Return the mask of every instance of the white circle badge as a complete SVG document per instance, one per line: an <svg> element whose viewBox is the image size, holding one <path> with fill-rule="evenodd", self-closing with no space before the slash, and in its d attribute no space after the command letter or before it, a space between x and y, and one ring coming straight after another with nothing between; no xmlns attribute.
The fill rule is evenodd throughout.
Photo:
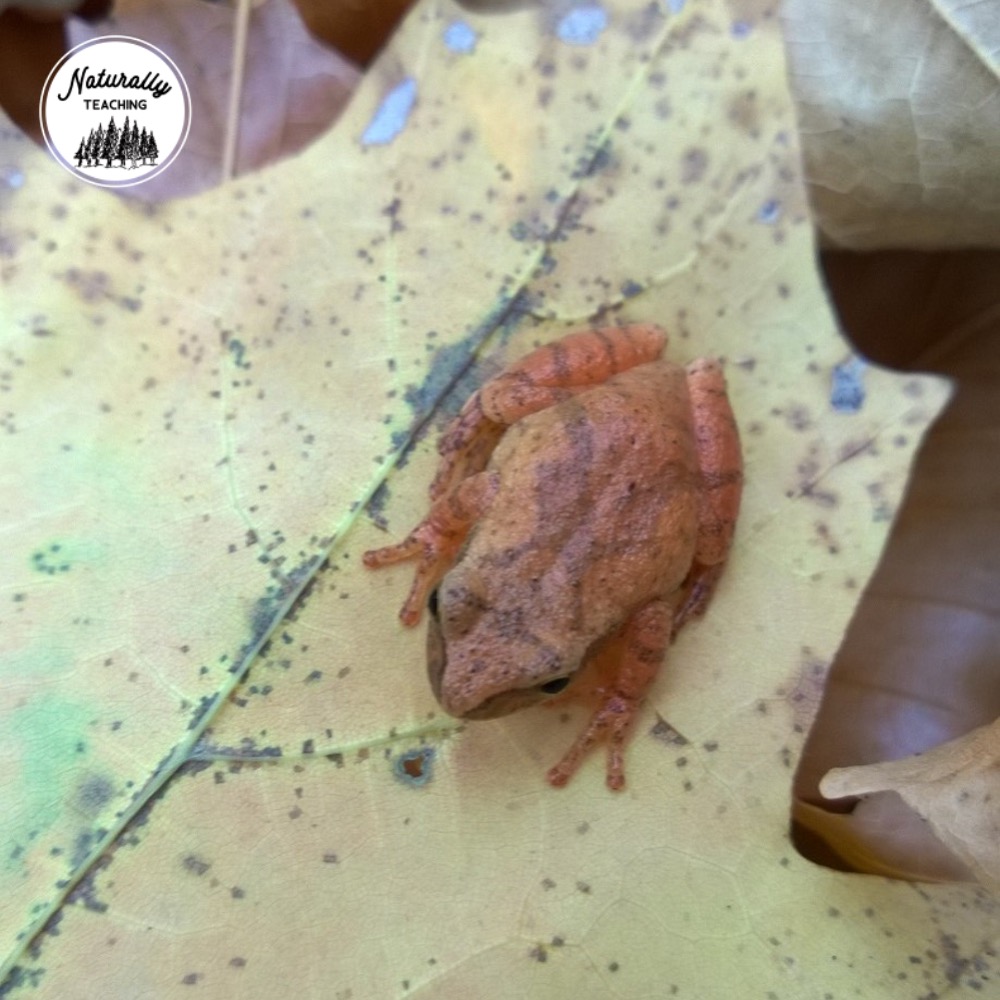
<svg viewBox="0 0 1000 1000"><path fill-rule="evenodd" d="M84 181L106 187L126 187L146 181L166 169L185 143L190 126L191 104L187 86L177 66L160 50L143 40L114 34L93 39L71 49L50 71L40 98L40 125L48 148L62 165Z"/></svg>

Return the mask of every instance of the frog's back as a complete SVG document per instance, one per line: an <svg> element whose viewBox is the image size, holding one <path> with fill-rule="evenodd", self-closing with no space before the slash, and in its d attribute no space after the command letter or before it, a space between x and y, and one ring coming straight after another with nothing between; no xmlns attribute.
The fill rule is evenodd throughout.
<svg viewBox="0 0 1000 1000"><path fill-rule="evenodd" d="M697 461L694 448L691 410L684 369L665 361L634 368L555 406L524 418L506 432L489 465L501 476L497 497L469 540L465 561L478 567L485 600L494 605L520 603L521 613L546 616L554 631L574 629L588 642L623 621L635 607L654 597L669 595L681 584L693 557L697 517Z"/></svg>

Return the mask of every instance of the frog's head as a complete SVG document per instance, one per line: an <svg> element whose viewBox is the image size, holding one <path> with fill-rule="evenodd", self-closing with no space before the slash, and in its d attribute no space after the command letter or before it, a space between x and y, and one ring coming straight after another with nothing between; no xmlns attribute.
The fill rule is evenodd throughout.
<svg viewBox="0 0 1000 1000"><path fill-rule="evenodd" d="M431 594L428 605L429 617L427 649L430 684L439 702L448 713L459 718L480 719L499 717L552 698L571 683L579 669L583 651L557 648L540 636L527 620L524 609L485 601L470 589L448 578Z"/></svg>

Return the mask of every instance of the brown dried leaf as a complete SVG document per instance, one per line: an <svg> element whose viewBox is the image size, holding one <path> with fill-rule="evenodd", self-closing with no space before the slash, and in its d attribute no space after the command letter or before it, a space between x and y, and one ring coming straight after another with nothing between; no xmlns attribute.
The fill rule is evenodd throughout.
<svg viewBox="0 0 1000 1000"><path fill-rule="evenodd" d="M995 278L1000 258L994 250L947 254L891 253L829 256L826 268L849 332L862 350L880 361L909 368L930 367L955 379L955 395L923 441L905 497L886 548L833 662L824 696L801 759L795 782L796 843L812 858L863 871L927 880L972 879L969 869L897 795L875 796L858 803L826 803L819 794L819 780L832 768L873 764L923 752L991 722L1000 711L1000 500L1000 466L994 459L1000 434L1000 309Z"/></svg>
<svg viewBox="0 0 1000 1000"><path fill-rule="evenodd" d="M886 792L896 792L930 824L936 834L967 866L976 879L994 892L1000 892L1000 724L999 720L925 752L895 761L831 770L820 782L820 793L832 799Z"/></svg>
<svg viewBox="0 0 1000 1000"><path fill-rule="evenodd" d="M811 196L820 228L835 245L848 248L997 246L1000 229L1000 109L997 55L1000 51L1000 22L994 4L943 0L787 0L783 7L787 48Z"/></svg>

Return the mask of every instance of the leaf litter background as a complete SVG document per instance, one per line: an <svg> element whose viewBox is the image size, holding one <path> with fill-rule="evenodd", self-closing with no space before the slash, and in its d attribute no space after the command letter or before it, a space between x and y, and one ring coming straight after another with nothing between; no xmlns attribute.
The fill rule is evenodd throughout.
<svg viewBox="0 0 1000 1000"><path fill-rule="evenodd" d="M944 401L941 383L862 370L863 406L849 414L830 405L832 370L849 359L817 282L777 23L769 7L690 4L681 12L617 5L589 45L559 39L564 8L521 11L498 21L443 4L418 6L330 134L297 159L190 201L155 207L115 201L72 180L14 132L6 132L4 424L4 688L5 946L8 992L48 996L263 995L290 988L309 996L468 995L489 981L498 995L717 993L903 995L976 985L991 976L994 904L979 889L870 881L814 867L787 840L791 774L829 662L882 543L922 429ZM581 719L540 711L468 727L441 715L425 685L422 636L395 624L409 574L361 572L358 553L409 526L423 507L436 429L478 381L531 344L586 322L652 318L669 328L673 358L723 354L746 445L748 488L734 558L709 616L677 641L634 741L626 794L605 792L599 756L561 793L541 780ZM386 147L358 143L383 97L406 77L416 80L417 103L401 133ZM472 54L449 51L442 32L459 17L478 34ZM415 451L397 468L401 450L428 421Z"/></svg>

